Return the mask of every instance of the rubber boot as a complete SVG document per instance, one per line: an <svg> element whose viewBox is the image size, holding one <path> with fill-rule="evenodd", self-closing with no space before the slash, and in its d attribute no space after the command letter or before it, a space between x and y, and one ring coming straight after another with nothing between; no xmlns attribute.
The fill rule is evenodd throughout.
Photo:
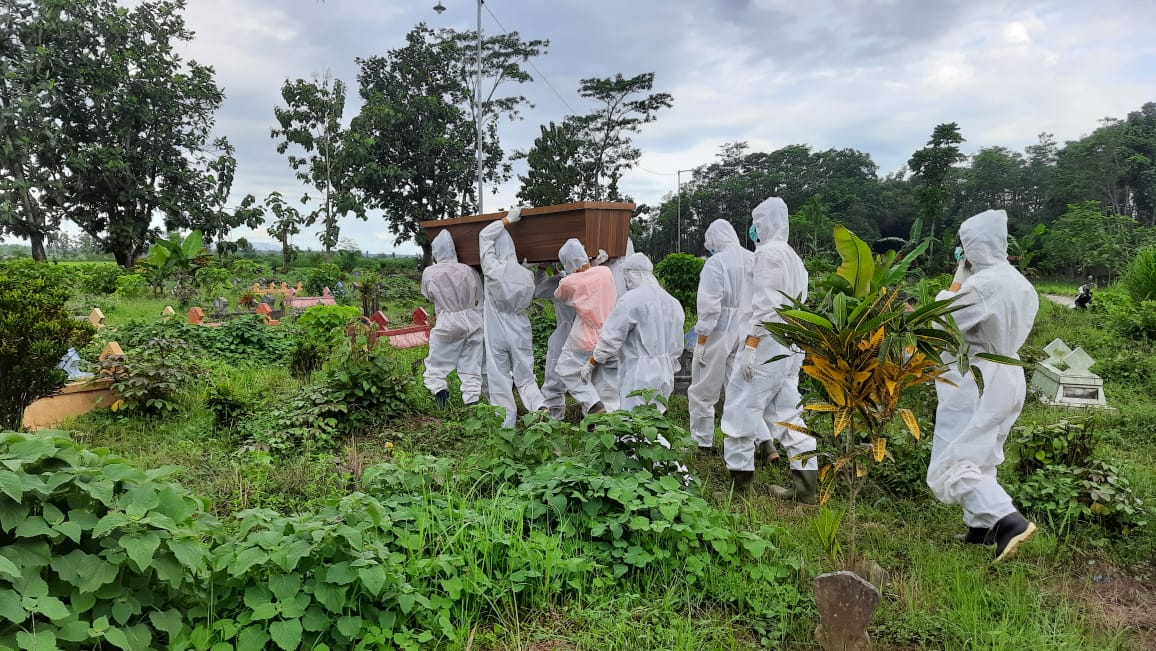
<svg viewBox="0 0 1156 651"><path fill-rule="evenodd" d="M818 470L798 470L792 469L790 472L793 485L789 488L774 485L770 486L770 492L773 497L784 500L792 500L808 504L817 504L817 496Z"/></svg>
<svg viewBox="0 0 1156 651"><path fill-rule="evenodd" d="M446 389L442 389L435 394L435 400L439 408L443 409L447 408L449 397L448 391Z"/></svg>
<svg viewBox="0 0 1156 651"><path fill-rule="evenodd" d="M733 471L729 471L732 482L732 490L734 495L744 497L749 496L751 492L751 486L754 476L754 471Z"/></svg>
<svg viewBox="0 0 1156 651"><path fill-rule="evenodd" d="M587 415L598 414L602 414L607 413L607 409L601 401L598 401L591 406L587 411Z"/></svg>
<svg viewBox="0 0 1156 651"><path fill-rule="evenodd" d="M993 534L993 530L989 528L969 527L967 533L955 534L952 540L958 543L966 544L995 545L995 540Z"/></svg>
<svg viewBox="0 0 1156 651"><path fill-rule="evenodd" d="M1030 538L1037 530L1036 525L1022 517L1018 512L1014 512L999 520L992 529L992 534L996 545L995 562L1001 561L1011 556L1022 542Z"/></svg>
<svg viewBox="0 0 1156 651"><path fill-rule="evenodd" d="M756 465L765 466L777 461L780 457L778 450L773 440L767 440L761 442L756 445L755 452Z"/></svg>

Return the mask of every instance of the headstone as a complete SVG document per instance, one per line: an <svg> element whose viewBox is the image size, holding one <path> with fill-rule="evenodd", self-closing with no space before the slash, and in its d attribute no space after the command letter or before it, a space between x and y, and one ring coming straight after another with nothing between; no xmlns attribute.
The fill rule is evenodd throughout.
<svg viewBox="0 0 1156 651"><path fill-rule="evenodd" d="M294 293L296 294L300 294L303 290L303 285L301 281L299 281L294 289Z"/></svg>
<svg viewBox="0 0 1156 651"><path fill-rule="evenodd" d="M104 326L105 316L99 308L94 308L88 318L89 322L96 328L100 328Z"/></svg>
<svg viewBox="0 0 1156 651"><path fill-rule="evenodd" d="M265 302L263 302L256 307L256 314L268 316L272 313L272 308L270 304Z"/></svg>
<svg viewBox="0 0 1156 651"><path fill-rule="evenodd" d="M122 349L116 341L110 341L104 347L98 358L100 362L101 368L100 375L103 377L115 377L123 371L123 364L125 360L125 356Z"/></svg>
<svg viewBox="0 0 1156 651"><path fill-rule="evenodd" d="M417 307L412 314L413 322L415 326L429 326L429 314L421 307Z"/></svg>
<svg viewBox="0 0 1156 651"><path fill-rule="evenodd" d="M171 317L175 315L175 311L171 305L166 305L162 312L162 318L167 322Z"/></svg>
<svg viewBox="0 0 1156 651"><path fill-rule="evenodd" d="M370 320L377 325L380 329L384 329L388 328L389 320L387 316L379 310L375 312L370 316Z"/></svg>
<svg viewBox="0 0 1156 651"><path fill-rule="evenodd" d="M820 614L820 622L815 632L816 640L825 651L869 651L870 643L867 628L882 597L876 587L853 572L840 571L821 575L814 580L814 592L817 608Z"/></svg>
<svg viewBox="0 0 1156 651"><path fill-rule="evenodd" d="M219 297L221 296L215 298L213 302L214 306L214 310L215 314L222 314L226 313L228 306L228 299L225 297Z"/></svg>
<svg viewBox="0 0 1156 651"><path fill-rule="evenodd" d="M199 325L203 323L205 317L203 309L198 306L193 306L188 312L187 318L189 323L195 325Z"/></svg>
<svg viewBox="0 0 1156 651"><path fill-rule="evenodd" d="M322 292L322 296L325 297L329 297L332 295L329 287L324 287Z"/></svg>
<svg viewBox="0 0 1156 651"><path fill-rule="evenodd" d="M81 358L75 348L70 348L67 353L63 356L57 367L63 370L67 373L67 379L70 380L91 378L93 374L85 372L80 369Z"/></svg>
<svg viewBox="0 0 1156 651"><path fill-rule="evenodd" d="M1032 376L1031 386L1040 392L1042 401L1050 405L1061 406L1109 408L1103 390L1103 380L1089 369L1096 363L1082 348L1071 349L1066 343L1057 338L1044 347L1044 351L1049 355L1048 359L1038 364Z"/></svg>
<svg viewBox="0 0 1156 651"><path fill-rule="evenodd" d="M274 296L270 295L266 295L261 298L261 303L269 306L271 312L276 300Z"/></svg>

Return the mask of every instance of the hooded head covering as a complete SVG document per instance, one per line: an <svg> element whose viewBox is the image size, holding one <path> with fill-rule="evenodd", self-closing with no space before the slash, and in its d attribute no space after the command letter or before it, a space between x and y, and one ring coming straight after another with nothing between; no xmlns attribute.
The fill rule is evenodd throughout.
<svg viewBox="0 0 1156 651"><path fill-rule="evenodd" d="M718 253L728 248L741 246L736 232L732 224L728 221L724 219L716 219L709 225L705 235L705 248L713 253Z"/></svg>
<svg viewBox="0 0 1156 651"><path fill-rule="evenodd" d="M633 289L645 284L657 282L653 275L653 266L647 255L640 253L635 253L626 258L623 264L623 275L626 286L628 290Z"/></svg>
<svg viewBox="0 0 1156 651"><path fill-rule="evenodd" d="M559 259L567 273L575 273L582 267L590 263L590 259L583 244L577 238L571 238L565 242L559 250Z"/></svg>
<svg viewBox="0 0 1156 651"><path fill-rule="evenodd" d="M1007 216L1005 210L988 210L966 220L960 225L959 236L965 257L971 264L974 272L1000 264L1007 264L1008 233L1007 228Z"/></svg>
<svg viewBox="0 0 1156 651"><path fill-rule="evenodd" d="M448 230L443 230L434 239L432 243L432 251L433 257L436 263L457 263L456 249L451 235Z"/></svg>
<svg viewBox="0 0 1156 651"><path fill-rule="evenodd" d="M784 201L777 197L771 197L759 204L752 212L753 224L757 232L758 240L758 247L770 242L788 242L789 231L788 208Z"/></svg>

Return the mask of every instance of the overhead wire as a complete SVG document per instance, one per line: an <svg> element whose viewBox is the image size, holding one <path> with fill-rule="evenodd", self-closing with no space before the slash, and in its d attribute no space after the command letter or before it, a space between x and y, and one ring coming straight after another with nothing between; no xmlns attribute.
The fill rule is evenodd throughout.
<svg viewBox="0 0 1156 651"><path fill-rule="evenodd" d="M526 62L540 77L550 89L567 107L571 113L577 113L575 110L559 92L550 81L546 75L535 65L532 59L527 58ZM502 30L504 34L510 32L491 9L488 3L482 1L482 5Z"/></svg>

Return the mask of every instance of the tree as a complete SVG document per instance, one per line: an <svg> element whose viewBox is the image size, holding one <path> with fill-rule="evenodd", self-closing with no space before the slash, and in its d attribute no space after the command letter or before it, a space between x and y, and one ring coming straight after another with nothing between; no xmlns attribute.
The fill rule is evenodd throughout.
<svg viewBox="0 0 1156 651"><path fill-rule="evenodd" d="M655 73L644 73L628 79L619 73L612 78L591 78L580 80L579 95L602 105L596 111L584 116L572 116L566 120L582 135L583 146L580 151L579 162L583 184L579 200L621 200L618 183L624 171L632 168L641 156L641 150L632 145L630 134L640 133L642 125L655 121L657 111L673 106L673 97L668 93L654 93L639 97L635 96L652 91Z"/></svg>
<svg viewBox="0 0 1156 651"><path fill-rule="evenodd" d="M560 126L551 121L548 126L544 125L540 127L541 132L528 152L515 154L526 158L528 166L527 175L518 177L522 185L517 195L521 201L531 205L556 205L571 202L581 195L582 185L582 175L575 163L581 151L583 144L573 124L565 122Z"/></svg>
<svg viewBox="0 0 1156 651"><path fill-rule="evenodd" d="M65 306L70 292L44 277L20 278L10 277L0 268L0 377L0 430L14 430L20 427L24 409L36 399L51 394L65 383L67 375L56 366L70 348L79 348L91 341L94 331L88 322L73 320Z"/></svg>
<svg viewBox="0 0 1156 651"><path fill-rule="evenodd" d="M1094 200L1068 205L1068 209L1044 234L1042 265L1053 271L1071 276L1093 273L1100 275L1119 275L1135 250L1131 240L1136 223L1131 217L1104 213L1102 204Z"/></svg>
<svg viewBox="0 0 1156 651"><path fill-rule="evenodd" d="M226 239L232 230L243 225L251 229L258 228L263 222L264 210L253 195L247 193L232 210L224 208L231 194L236 168L235 148L224 138L216 138L211 147L219 155L207 163L208 173L195 180L200 186L201 203L186 205L186 211L166 215L165 224L166 230L192 229L203 233L205 246L214 245L218 255L223 256L237 250L236 245Z"/></svg>
<svg viewBox="0 0 1156 651"><path fill-rule="evenodd" d="M1007 211L1010 225L1017 225L1024 221L1026 211L1024 204L1024 175L1026 162L1021 154L999 146L980 149L972 158L971 167L964 175L965 183L963 190L964 201L960 205L961 214L975 214L988 209L1003 209Z"/></svg>
<svg viewBox="0 0 1156 651"><path fill-rule="evenodd" d="M290 242L292 236L298 234L303 224L303 217L297 209L287 204L280 192L274 191L269 194L265 200L265 206L272 212L276 219L266 227L267 232L281 244L282 250L282 273L288 273L294 252L294 250Z"/></svg>
<svg viewBox="0 0 1156 651"><path fill-rule="evenodd" d="M299 180L313 186L321 196L319 207L306 218L305 225L309 226L319 221L324 225L319 235L328 263L333 249L338 243L340 231L339 219L351 212L360 219L366 220L365 209L351 188L352 181L344 146L350 134L341 125L346 93L345 84L327 74L309 83L302 79L284 82L281 92L286 107L274 107L274 113L280 126L271 130L271 138L284 138L277 145L278 154L286 154L292 144L300 147L308 156L288 155L288 161ZM310 200L307 193L302 202Z"/></svg>
<svg viewBox="0 0 1156 651"><path fill-rule="evenodd" d="M421 220L454 217L476 208L476 124L470 119L472 90L462 71L472 51L461 34L447 29L436 34L422 23L406 34L406 46L389 51L385 56L359 59L359 92L365 104L351 123L350 152L357 172L354 185L367 203L382 209L396 244L413 240L422 247L426 264L431 260L430 244L418 225ZM494 86L483 100L483 112L491 120L483 125L483 176L492 183L507 178L510 169L501 150L494 121L503 116L513 118L526 99L520 96L495 97L497 87L507 79L520 83L531 80L520 64L541 51L545 41L522 41L516 32L483 40L483 67Z"/></svg>
<svg viewBox="0 0 1156 651"><path fill-rule="evenodd" d="M72 72L71 66L81 55L77 49L86 41L84 21L71 18L65 7L74 3L25 0L0 0L0 235L8 234L29 240L33 259L46 259L45 240L58 230L63 216L63 200L66 177L65 157L69 148L55 122L65 101L64 88L56 84L54 77Z"/></svg>
<svg viewBox="0 0 1156 651"><path fill-rule="evenodd" d="M38 68L44 83L53 87L43 118L55 125L56 135L43 160L59 162L62 178L55 202L64 207L64 215L101 244L125 268L132 266L158 232L152 225L154 215L163 213L172 225L184 227L186 218L202 203L211 157L205 146L223 95L213 80L213 69L191 62L185 63L175 51L175 43L193 38L181 17L184 0L146 0L128 9L111 0L52 0L34 4L52 18L44 28L60 30L72 42L60 50L53 66Z"/></svg>
<svg viewBox="0 0 1156 651"><path fill-rule="evenodd" d="M915 188L915 197L925 224L930 230L931 245L929 249L929 257L934 261L934 244L938 226L945 218L948 205L952 192L948 185L948 180L956 164L965 160L965 155L961 154L958 145L964 141L956 122L936 125L926 147L915 152L907 163L914 176Z"/></svg>

